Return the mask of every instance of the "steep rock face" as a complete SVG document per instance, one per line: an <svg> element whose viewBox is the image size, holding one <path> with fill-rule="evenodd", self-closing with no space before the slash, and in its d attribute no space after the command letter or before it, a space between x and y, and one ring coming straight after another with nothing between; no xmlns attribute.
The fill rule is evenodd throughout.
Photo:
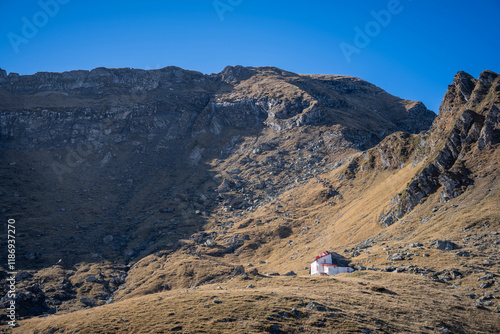
<svg viewBox="0 0 500 334"><path fill-rule="evenodd" d="M187 71L177 68L167 68L156 71L148 71L124 69L112 70L100 68L90 71L77 71L61 73L38 73L32 76L8 76L7 81L2 84L2 126L0 130L2 138L15 146L34 149L40 145L55 147L71 143L79 143L101 147L105 144L118 143L131 138L135 135L150 135L149 142L160 134L167 133L167 139L177 139L184 138L195 120L198 112L209 105L210 96L207 88L209 79L199 73ZM175 85L176 90L170 87Z"/></svg>
<svg viewBox="0 0 500 334"><path fill-rule="evenodd" d="M478 141L478 147L479 149L492 147L500 142L500 126L499 128L500 120L500 114L498 106L495 103L485 117L484 126L482 127Z"/></svg>
<svg viewBox="0 0 500 334"><path fill-rule="evenodd" d="M453 84L449 87L440 110L440 114L423 144L427 147L430 156L424 164L422 171L417 174L402 193L393 199L394 206L380 217L380 222L386 225L390 225L400 219L434 192L439 191L439 196L442 201L447 201L460 195L475 181L472 177L474 166L466 159L490 148L499 143L499 116L498 107L500 103L500 82L498 74L489 71L484 71L477 80L463 72L459 72L455 77Z"/></svg>
<svg viewBox="0 0 500 334"><path fill-rule="evenodd" d="M378 88L359 79L339 76L314 76L300 75L273 68L246 68L238 66L226 68L221 74L207 75L174 67L148 71L132 69L115 69L97 68L91 71L75 71L60 73L39 73L29 76L22 76L12 73L0 77L1 114L0 137L14 145L28 146L33 149L39 144L45 143L52 146L83 141L88 145L108 137L113 142L119 142L134 134L156 134L157 141L160 133L167 133L167 140L194 136L206 132L219 135L224 127L244 128L268 126L276 130L280 130L309 125L327 125L340 124L346 131L346 137L354 147L363 148L371 146L393 131L400 130L415 133L429 126L435 116L420 103L401 100L390 95Z"/></svg>
<svg viewBox="0 0 500 334"><path fill-rule="evenodd" d="M477 80L467 73L460 70L455 76L452 84L448 88L447 92L444 97L440 109L440 114L446 112L450 112L459 109L464 105L470 100L471 95L475 88Z"/></svg>

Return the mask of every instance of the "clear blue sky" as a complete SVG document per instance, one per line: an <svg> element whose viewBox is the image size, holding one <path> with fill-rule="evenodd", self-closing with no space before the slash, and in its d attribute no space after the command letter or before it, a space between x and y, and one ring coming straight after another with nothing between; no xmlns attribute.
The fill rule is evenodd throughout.
<svg viewBox="0 0 500 334"><path fill-rule="evenodd" d="M22 74L32 74L39 71L62 71L100 67L126 67L150 69L173 65L206 73L219 72L227 65L264 66L269 65L300 73L342 74L356 76L373 83L399 97L423 101L430 109L437 111L443 95L457 71L464 70L477 77L484 68L500 72L500 35L498 25L500 14L500 0L457 1L415 0L382 0L323 0L319 1L269 0L144 0L140 1L116 0L30 0L16 1L0 0L0 68ZM377 22L371 12L379 13L384 9L392 16L382 15ZM369 33L368 40L357 37L356 27L364 34ZM340 45L351 52L348 62ZM54 7L54 1L60 1L59 8Z"/></svg>

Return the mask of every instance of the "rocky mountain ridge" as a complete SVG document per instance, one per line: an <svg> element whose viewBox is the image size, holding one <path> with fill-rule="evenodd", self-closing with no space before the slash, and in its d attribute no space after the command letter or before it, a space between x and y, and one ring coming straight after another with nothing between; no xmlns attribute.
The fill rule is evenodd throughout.
<svg viewBox="0 0 500 334"><path fill-rule="evenodd" d="M3 73L0 83L0 135L7 157L9 152L26 161L27 174L40 173L32 183L36 189L48 189L60 194L53 204L43 206L30 220L43 213L56 219L68 219L67 206L75 228L89 230L93 224L100 230L106 221L119 221L124 230L130 229L130 221L148 220L172 232L172 220L192 221L196 225L201 224L195 212L210 212L219 202L229 210L251 208L256 200L262 203L289 185L339 165L350 155L381 140L386 134L396 130L411 130L416 132L429 127L434 115L419 103L398 99L359 79L340 76L320 76L300 75L273 68L245 68L237 66L227 68L219 74L207 75L174 67L148 71L129 69L99 69L58 73L39 73L29 76ZM126 247L129 241L121 237L117 227L116 232L102 231L99 239L114 234L113 248L123 254L132 253ZM142 235L143 240L133 248L145 250L157 228L149 228ZM34 200L39 203L46 196L38 190L30 194L14 192L26 202ZM207 161L220 161L229 158L218 172ZM8 199L3 210L11 213L19 204L10 205ZM10 168L12 159L3 161L10 171L22 168L21 164ZM29 249L23 255L31 259L38 250ZM109 254L109 242L102 251L93 254ZM97 207L92 203L104 197L103 205ZM49 239L51 234L43 231L40 239ZM250 188L251 193L242 196L242 188ZM71 238L73 234L69 228L63 239ZM173 212L166 221L162 211ZM88 205L81 204L81 198L87 198ZM158 202L153 210L148 203ZM70 255L54 255L53 259ZM195 188L204 189L196 194ZM39 164L41 169L32 166Z"/></svg>
<svg viewBox="0 0 500 334"><path fill-rule="evenodd" d="M467 163L475 155L479 155L481 150L486 150L490 149L500 142L500 133L498 126L500 120L498 108L500 101L498 92L500 87L498 74L488 71L483 71L478 80L463 72L458 73L444 98L439 116L431 132L439 133L443 128L448 132L446 137L435 135L419 145L421 149L434 148L433 155L429 157L427 166L418 174L414 178L403 192L393 199L395 206L389 213L380 218L385 224L389 225L400 219L434 191L440 189L439 196L441 201L446 202L462 194L473 182L474 166Z"/></svg>
<svg viewBox="0 0 500 334"><path fill-rule="evenodd" d="M218 134L224 126L243 127L267 125L279 130L309 124L338 124L365 132L365 136L370 134L380 139L393 130L417 132L429 126L435 116L420 103L401 100L390 95L375 86L356 78L337 76L300 75L273 68L245 68L237 66L227 68L219 74L207 75L174 67L168 67L158 70L113 69L99 68L89 71L75 71L60 73L39 73L28 76L22 76L12 73L0 77L3 117L6 117L2 131L3 137L30 135L4 126L14 126L16 117L22 122L24 112L31 111L58 123L67 116L68 120L97 119L132 120L143 117L150 127L137 125L127 130L133 132L161 129L177 137L174 130L162 116L170 112L187 111L196 115L183 116L192 128L192 137L201 131ZM34 124L33 132L48 125L44 123ZM9 110L17 114L6 114ZM75 135L68 140L76 140ZM69 139L60 137L62 141ZM183 131L187 125L183 124Z"/></svg>
<svg viewBox="0 0 500 334"><path fill-rule="evenodd" d="M472 298L485 312L495 307L499 274L497 250L500 241L493 232L498 227L499 75L487 70L477 80L463 72L458 73L444 98L440 113L430 126L434 118L420 102L400 100L359 79L344 76L300 75L274 68L229 67L219 74L205 75L172 67L153 71L103 69L22 77L0 75L2 211L16 216L26 228L18 240L37 240L20 251L24 263L39 263L38 270L24 271L19 279L26 316L57 311L58 314L106 304L119 307L144 295L197 291L197 289L241 289L238 282L252 280L252 288L278 273L308 275L304 269L311 257L328 249L339 253L365 276L367 269L395 280L391 275L417 274L456 290L464 298ZM485 294L464 297L474 287ZM355 314L348 317L356 323L364 323ZM277 320L281 329L289 320ZM63 76L72 78L60 85ZM51 224L42 224L40 216Z"/></svg>

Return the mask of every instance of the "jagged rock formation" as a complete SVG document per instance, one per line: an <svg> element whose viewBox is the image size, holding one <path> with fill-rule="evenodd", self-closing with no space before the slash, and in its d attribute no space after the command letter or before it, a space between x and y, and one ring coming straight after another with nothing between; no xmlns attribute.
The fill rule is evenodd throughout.
<svg viewBox="0 0 500 334"><path fill-rule="evenodd" d="M379 219L386 225L390 225L401 218L432 193L438 190L441 201L447 201L460 195L472 184L473 180L470 176L474 167L470 162L472 156L480 154L480 151L489 149L500 141L499 121L500 89L499 75L490 71L483 71L478 80L463 72L459 72L455 77L445 96L441 107L439 116L432 128L428 139L422 138L420 146L429 151L430 155L423 168L408 185L406 189L393 200L394 207Z"/></svg>

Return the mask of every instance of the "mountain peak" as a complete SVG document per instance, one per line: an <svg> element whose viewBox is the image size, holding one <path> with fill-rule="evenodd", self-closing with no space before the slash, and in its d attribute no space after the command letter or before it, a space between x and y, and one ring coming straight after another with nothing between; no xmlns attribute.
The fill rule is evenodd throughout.
<svg viewBox="0 0 500 334"><path fill-rule="evenodd" d="M496 73L490 70L485 70L480 74L479 79L479 80L483 80L488 81L491 83L498 77L498 73Z"/></svg>
<svg viewBox="0 0 500 334"><path fill-rule="evenodd" d="M221 79L223 81L227 83L233 83L248 79L255 73L254 69L251 67L246 67L239 65L233 66L226 66L223 71L217 74Z"/></svg>
<svg viewBox="0 0 500 334"><path fill-rule="evenodd" d="M455 76L452 84L448 86L448 90L444 97L440 108L439 113L449 112L453 110L456 106L460 106L468 102L474 89L477 80L469 74L463 71L459 71Z"/></svg>
<svg viewBox="0 0 500 334"><path fill-rule="evenodd" d="M498 85L498 74L489 70L485 70L479 75L478 79L476 79L466 72L460 71L455 76L452 84L448 86L448 90L444 97L439 113L440 115L449 112L453 112L454 116L457 111L464 107L473 108L479 103L489 101L486 97L492 89L495 90Z"/></svg>

